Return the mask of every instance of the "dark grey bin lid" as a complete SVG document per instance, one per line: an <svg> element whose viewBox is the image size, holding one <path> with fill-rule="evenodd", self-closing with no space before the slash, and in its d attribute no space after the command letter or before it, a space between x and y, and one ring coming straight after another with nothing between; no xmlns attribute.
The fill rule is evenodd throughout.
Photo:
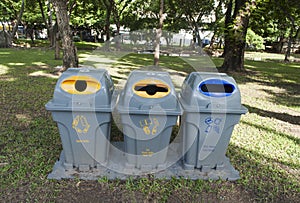
<svg viewBox="0 0 300 203"><path fill-rule="evenodd" d="M121 92L119 96L119 101L117 105L117 109L120 113L143 114L154 114L181 115L182 110L179 103L177 99L176 93L169 74L167 72L151 71L132 71L129 76L126 84L124 88Z"/></svg>
<svg viewBox="0 0 300 203"><path fill-rule="evenodd" d="M56 84L53 97L46 105L46 109L50 111L98 111L111 112L111 100L114 88L113 83L107 71L103 69L97 69L89 67L85 67L81 68L70 68L65 72L61 75Z"/></svg>
<svg viewBox="0 0 300 203"><path fill-rule="evenodd" d="M222 73L195 72L194 72L191 72L187 77L183 83L181 90L178 96L180 102L185 112L205 112L224 113L243 114L247 113L247 109L241 105L241 97L239 89L234 79L226 74Z"/></svg>

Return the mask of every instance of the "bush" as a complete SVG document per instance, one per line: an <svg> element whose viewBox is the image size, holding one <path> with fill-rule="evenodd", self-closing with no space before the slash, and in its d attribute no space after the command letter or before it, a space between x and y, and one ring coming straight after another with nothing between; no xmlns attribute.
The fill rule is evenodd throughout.
<svg viewBox="0 0 300 203"><path fill-rule="evenodd" d="M246 38L247 47L251 49L252 50L263 50L264 48L264 41L263 37L260 36L256 34L253 30L249 29L248 29L247 33Z"/></svg>
<svg viewBox="0 0 300 203"><path fill-rule="evenodd" d="M73 41L76 42L80 42L81 41L80 37L76 35L77 36L73 36Z"/></svg>

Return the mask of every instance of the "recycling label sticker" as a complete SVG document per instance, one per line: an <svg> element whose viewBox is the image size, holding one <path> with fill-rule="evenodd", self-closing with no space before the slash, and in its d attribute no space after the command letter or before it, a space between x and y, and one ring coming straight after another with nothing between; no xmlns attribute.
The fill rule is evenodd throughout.
<svg viewBox="0 0 300 203"><path fill-rule="evenodd" d="M72 123L72 128L76 130L77 133L87 133L90 127L89 123L88 122L86 117L82 115L77 115L74 119Z"/></svg>
<svg viewBox="0 0 300 203"><path fill-rule="evenodd" d="M157 132L157 127L160 125L158 119L154 117L150 117L146 119L140 121L139 123L143 130L146 135L151 135L149 134L155 135Z"/></svg>
<svg viewBox="0 0 300 203"><path fill-rule="evenodd" d="M212 130L219 134L220 132L220 125L222 121L222 118L217 118L207 117L205 120L205 124L207 125L206 128L205 132L208 133L212 132L210 131Z"/></svg>
<svg viewBox="0 0 300 203"><path fill-rule="evenodd" d="M215 151L216 146L219 141L221 137L224 126L224 118L221 116L216 117L212 116L209 116L204 119L203 127L204 125L204 135L202 136L205 136L203 144L200 150L199 151L199 156L198 156L200 160L203 160L213 152Z"/></svg>
<svg viewBox="0 0 300 203"><path fill-rule="evenodd" d="M152 152L148 147L146 150L141 152L142 156L149 157L150 157L155 153L153 152Z"/></svg>

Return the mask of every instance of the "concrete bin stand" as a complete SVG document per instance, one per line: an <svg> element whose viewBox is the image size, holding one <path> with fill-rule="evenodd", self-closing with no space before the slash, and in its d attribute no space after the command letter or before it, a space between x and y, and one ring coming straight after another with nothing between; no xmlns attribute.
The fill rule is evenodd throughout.
<svg viewBox="0 0 300 203"><path fill-rule="evenodd" d="M186 170L190 170L199 169L203 172L208 172L212 170L224 169L229 161L225 155L234 126L239 122L241 115L246 113L247 109L241 105L241 99L240 92L236 83L233 78L225 74L217 73L192 72L185 80L182 86L181 92L179 94L179 100L183 108L184 113L181 119L181 131L184 141L183 146L183 165Z"/></svg>
<svg viewBox="0 0 300 203"><path fill-rule="evenodd" d="M62 165L67 171L75 168L81 171L87 171L99 165L105 165L107 161L109 141L110 137L111 115L111 99L114 88L113 83L106 70L90 68L70 68L63 73L57 82L54 92L53 98L46 105L46 109L51 111L53 119L57 123L62 143L63 149L62 155L63 161Z"/></svg>
<svg viewBox="0 0 300 203"><path fill-rule="evenodd" d="M170 77L168 73L163 72L132 71L123 90L120 92L119 101L117 105L117 110L120 114L124 137L124 144L127 160L127 165L135 168L148 170L155 168L163 167L166 159L171 134L173 126L176 124L178 117L181 113L180 105L177 99L175 91Z"/></svg>

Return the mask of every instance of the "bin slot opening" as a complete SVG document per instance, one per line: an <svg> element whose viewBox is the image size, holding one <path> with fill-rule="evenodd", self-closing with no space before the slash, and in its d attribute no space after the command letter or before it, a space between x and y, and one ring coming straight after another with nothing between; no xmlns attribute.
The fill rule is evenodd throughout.
<svg viewBox="0 0 300 203"><path fill-rule="evenodd" d="M75 83L75 89L80 92L82 92L86 90L87 86L87 82L84 80L77 80Z"/></svg>
<svg viewBox="0 0 300 203"><path fill-rule="evenodd" d="M93 94L100 90L101 86L100 82L93 78L89 76L71 76L63 81L61 84L61 88L65 91L71 94Z"/></svg>
<svg viewBox="0 0 300 203"><path fill-rule="evenodd" d="M201 90L204 92L223 93L232 93L234 90L234 86L230 84L204 84L201 86Z"/></svg>
<svg viewBox="0 0 300 203"><path fill-rule="evenodd" d="M144 98L161 98L166 96L171 92L170 89L169 85L160 80L153 79L151 78L152 79L147 79L141 80L134 84L132 87L133 92L137 95Z"/></svg>
<svg viewBox="0 0 300 203"><path fill-rule="evenodd" d="M203 82L199 85L200 92L208 96L218 97L227 96L231 95L234 91L235 90L235 86L232 84L224 80L215 79L211 79Z"/></svg>
<svg viewBox="0 0 300 203"><path fill-rule="evenodd" d="M135 86L135 90L138 91L144 91L149 95L154 95L158 92L168 92L168 88L167 87L155 84L149 84L142 86L143 85L139 85Z"/></svg>

